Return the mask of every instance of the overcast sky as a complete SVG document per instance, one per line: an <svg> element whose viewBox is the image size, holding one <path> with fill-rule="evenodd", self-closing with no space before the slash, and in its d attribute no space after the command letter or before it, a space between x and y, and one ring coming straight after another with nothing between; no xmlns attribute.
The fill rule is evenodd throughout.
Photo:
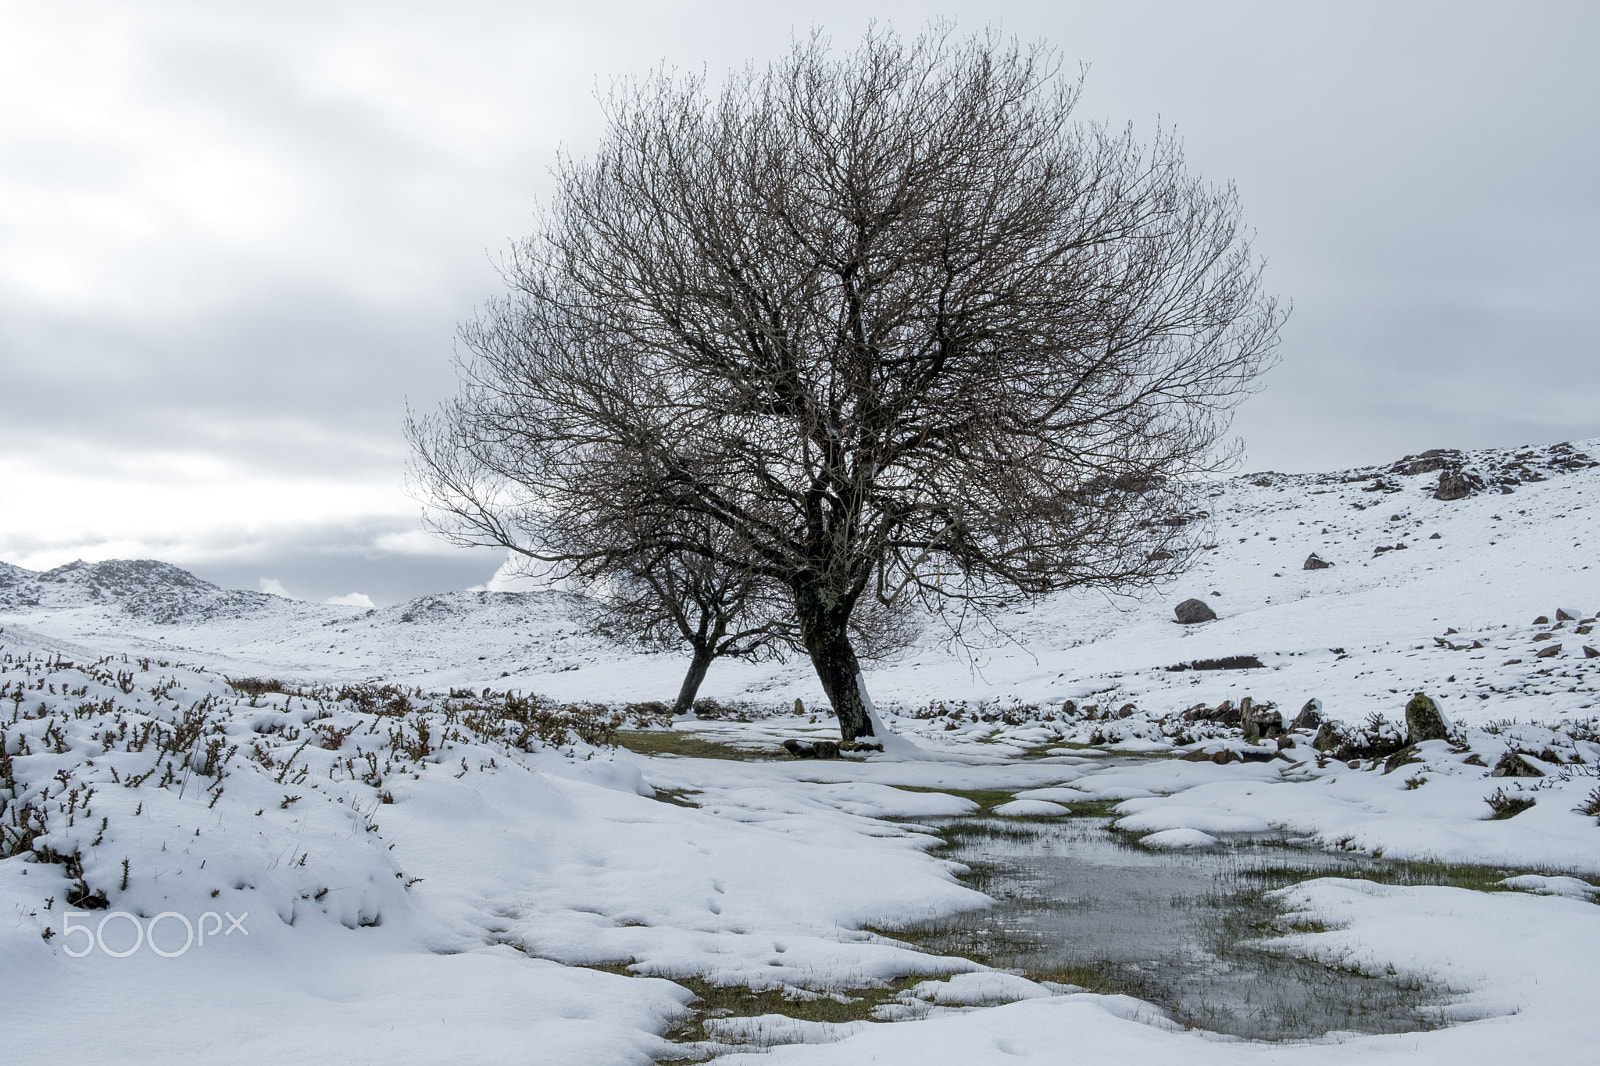
<svg viewBox="0 0 1600 1066"><path fill-rule="evenodd" d="M1600 153L1600 4L1584 3L871 3L380 2L0 2L0 559L38 569L80 558L161 557L228 586L257 588L264 579L307 599L362 592L378 603L484 582L499 557L444 548L418 531L418 506L402 490L404 405L431 408L451 393L454 326L500 286L493 260L528 229L558 147L585 155L599 134L596 88L663 63L713 73L778 56L794 34L819 24L848 48L873 17L911 35L937 13L972 31L992 22L1091 66L1081 117L1176 128L1195 174L1236 185L1272 290L1294 304L1277 367L1235 419L1252 469L1313 470L1381 461L1433 446L1503 446L1600 435L1600 205L1595 194Z"/></svg>

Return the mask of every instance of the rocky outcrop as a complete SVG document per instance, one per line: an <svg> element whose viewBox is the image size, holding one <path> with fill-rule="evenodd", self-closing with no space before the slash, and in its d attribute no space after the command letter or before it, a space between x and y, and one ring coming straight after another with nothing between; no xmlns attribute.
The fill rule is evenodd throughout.
<svg viewBox="0 0 1600 1066"><path fill-rule="evenodd" d="M793 739L783 741L782 747L791 755L798 758L840 759L840 746L836 741L824 740L811 742Z"/></svg>
<svg viewBox="0 0 1600 1066"><path fill-rule="evenodd" d="M1466 498L1485 487L1484 481L1476 475L1457 469L1446 469L1441 471L1434 495L1435 500L1452 501Z"/></svg>
<svg viewBox="0 0 1600 1066"><path fill-rule="evenodd" d="M1257 706L1250 697L1244 697L1240 704L1241 725L1245 740L1253 742L1263 739L1271 739L1282 735L1285 731L1284 723L1280 714L1272 703L1267 703Z"/></svg>

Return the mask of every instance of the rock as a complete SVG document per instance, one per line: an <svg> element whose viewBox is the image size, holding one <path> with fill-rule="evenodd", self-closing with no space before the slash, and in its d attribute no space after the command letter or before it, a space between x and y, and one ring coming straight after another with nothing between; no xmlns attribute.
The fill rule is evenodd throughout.
<svg viewBox="0 0 1600 1066"><path fill-rule="evenodd" d="M1128 703L1119 708L1117 715L1118 718L1126 718L1130 717L1136 712L1136 708L1134 704Z"/></svg>
<svg viewBox="0 0 1600 1066"><path fill-rule="evenodd" d="M1313 739L1312 746L1319 751L1328 751L1338 747L1342 740L1338 731L1331 722L1323 721Z"/></svg>
<svg viewBox="0 0 1600 1066"><path fill-rule="evenodd" d="M1260 738L1253 711L1253 699L1247 695L1241 699L1239 708L1240 722L1244 738L1248 742L1253 743Z"/></svg>
<svg viewBox="0 0 1600 1066"><path fill-rule="evenodd" d="M1562 608L1558 608L1556 612L1556 616L1557 621L1578 621L1582 612Z"/></svg>
<svg viewBox="0 0 1600 1066"><path fill-rule="evenodd" d="M1513 750L1507 750L1497 762L1491 773L1491 777L1545 777L1544 773L1525 759L1517 752Z"/></svg>
<svg viewBox="0 0 1600 1066"><path fill-rule="evenodd" d="M1307 701L1292 723L1292 728L1310 730L1317 729L1322 723L1321 711L1322 705L1320 699L1314 698Z"/></svg>
<svg viewBox="0 0 1600 1066"><path fill-rule="evenodd" d="M802 699L797 697L794 702L793 712L795 716L800 716L804 715L805 711Z"/></svg>
<svg viewBox="0 0 1600 1066"><path fill-rule="evenodd" d="M1282 736L1286 730L1281 714L1269 703L1259 707L1252 706L1247 712L1241 705L1241 715L1247 739L1272 739Z"/></svg>
<svg viewBox="0 0 1600 1066"><path fill-rule="evenodd" d="M1281 751L1294 747L1295 739L1291 736L1286 734L1278 736L1276 743L1278 750Z"/></svg>
<svg viewBox="0 0 1600 1066"><path fill-rule="evenodd" d="M827 740L815 742L815 749L816 757L820 759L838 759L841 751L839 743Z"/></svg>
<svg viewBox="0 0 1600 1066"><path fill-rule="evenodd" d="M1432 540L1436 540L1441 539L1441 534L1437 532L1433 532L1428 539Z"/></svg>
<svg viewBox="0 0 1600 1066"><path fill-rule="evenodd" d="M1532 624L1536 626L1549 625L1549 617L1541 615L1534 619Z"/></svg>
<svg viewBox="0 0 1600 1066"><path fill-rule="evenodd" d="M1454 462L1461 462L1461 453L1456 449L1431 449L1414 456L1408 456L1395 464L1391 469L1391 473L1404 476L1433 472L1447 468Z"/></svg>
<svg viewBox="0 0 1600 1066"><path fill-rule="evenodd" d="M1181 761L1198 762L1212 761L1213 753L1202 750L1196 750L1186 753L1180 757Z"/></svg>
<svg viewBox="0 0 1600 1066"><path fill-rule="evenodd" d="M1487 765L1478 753L1474 752L1462 760L1463 765L1470 765L1482 767Z"/></svg>
<svg viewBox="0 0 1600 1066"><path fill-rule="evenodd" d="M1209 760L1218 765L1225 765L1232 762L1241 761L1239 755L1230 749L1224 749L1211 755Z"/></svg>
<svg viewBox="0 0 1600 1066"><path fill-rule="evenodd" d="M1443 501L1452 501L1466 498L1476 491L1481 491L1484 487L1483 480L1475 475L1458 470L1446 469L1441 471L1434 498Z"/></svg>
<svg viewBox="0 0 1600 1066"><path fill-rule="evenodd" d="M1600 650L1598 650L1592 646L1585 645L1582 649L1583 653L1586 658L1595 658L1600 657Z"/></svg>
<svg viewBox="0 0 1600 1066"><path fill-rule="evenodd" d="M1175 607L1175 615L1178 622L1185 625L1205 622L1218 618L1213 610L1204 602L1195 598L1191 598L1182 602Z"/></svg>
<svg viewBox="0 0 1600 1066"><path fill-rule="evenodd" d="M1405 765L1422 762L1416 744L1409 744L1390 755L1385 761L1383 773L1388 774Z"/></svg>
<svg viewBox="0 0 1600 1066"><path fill-rule="evenodd" d="M1078 712L1078 706L1075 701L1069 699L1063 702L1062 713L1068 716L1075 716Z"/></svg>
<svg viewBox="0 0 1600 1066"><path fill-rule="evenodd" d="M1539 642L1554 639L1555 635L1551 632L1542 632L1535 635L1532 639L1533 642Z"/></svg>
<svg viewBox="0 0 1600 1066"><path fill-rule="evenodd" d="M1313 552L1306 559L1303 564L1302 570L1317 570L1331 567L1333 565L1320 557L1317 553Z"/></svg>
<svg viewBox="0 0 1600 1066"><path fill-rule="evenodd" d="M1419 692L1407 704L1405 713L1406 717L1407 743L1413 745L1432 740L1448 740L1450 725L1434 700Z"/></svg>
<svg viewBox="0 0 1600 1066"><path fill-rule="evenodd" d="M816 748L810 743L794 739L789 739L782 742L782 747L793 756L797 758L813 758L817 756Z"/></svg>
<svg viewBox="0 0 1600 1066"><path fill-rule="evenodd" d="M1539 651L1536 656L1538 658L1552 658L1558 656L1562 649L1562 645L1558 643L1548 645Z"/></svg>
<svg viewBox="0 0 1600 1066"><path fill-rule="evenodd" d="M1147 556L1148 561L1166 561L1175 558L1173 553L1163 550L1158 549Z"/></svg>

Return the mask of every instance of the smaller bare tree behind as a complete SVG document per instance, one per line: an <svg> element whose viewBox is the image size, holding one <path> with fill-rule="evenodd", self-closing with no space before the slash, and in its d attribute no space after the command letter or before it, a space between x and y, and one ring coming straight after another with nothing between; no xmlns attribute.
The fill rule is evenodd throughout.
<svg viewBox="0 0 1600 1066"><path fill-rule="evenodd" d="M742 569L697 554L657 550L622 558L609 572L588 582L585 619L590 627L606 635L661 650L690 649L690 661L673 706L673 714L689 713L711 664L720 657L753 660L781 655L797 645L792 612L779 587Z"/></svg>
<svg viewBox="0 0 1600 1066"><path fill-rule="evenodd" d="M605 573L586 579L583 615L588 626L597 633L659 650L690 649L690 661L673 706L673 714L688 714L712 663L724 657L752 661L783 657L804 648L787 589L742 567L694 552L653 549L618 555ZM888 605L874 601L855 611L850 632L860 657L869 661L890 658L912 645L921 631L921 617L909 597ZM721 541L718 547L724 557L734 550L725 531L703 524L696 534L700 539Z"/></svg>

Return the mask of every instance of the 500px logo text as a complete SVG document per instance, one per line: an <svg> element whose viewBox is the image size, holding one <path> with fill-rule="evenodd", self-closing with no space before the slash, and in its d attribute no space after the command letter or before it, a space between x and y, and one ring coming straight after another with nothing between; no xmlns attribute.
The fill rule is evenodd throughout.
<svg viewBox="0 0 1600 1066"><path fill-rule="evenodd" d="M95 926L75 920L92 918L91 912L71 911L65 913L61 945L68 956L81 959L97 948L106 955L117 958L130 956L144 946L165 959L183 956L194 946L204 947L207 937L227 936L237 932L249 936L243 924L248 911L235 918L231 913L204 912L196 923L178 912L161 912L146 921L127 911L114 911L103 915ZM131 926L131 947L120 925L111 924L120 921ZM72 934L82 932L85 939L75 945ZM107 942L108 925L113 935L111 944ZM181 929L182 943L176 943ZM223 929L224 915L229 924ZM158 927L162 933L158 942Z"/></svg>

